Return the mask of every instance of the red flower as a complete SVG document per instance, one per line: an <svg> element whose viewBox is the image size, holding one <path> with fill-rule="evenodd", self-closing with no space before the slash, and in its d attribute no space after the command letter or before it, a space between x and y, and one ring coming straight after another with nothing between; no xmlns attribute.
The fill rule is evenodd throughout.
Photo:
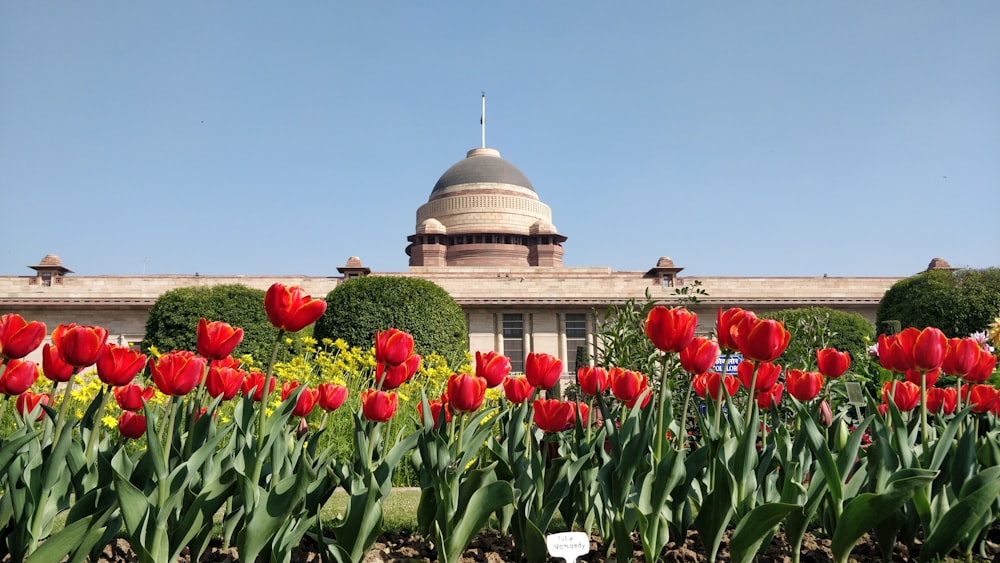
<svg viewBox="0 0 1000 563"><path fill-rule="evenodd" d="M325 411L332 412L339 408L345 401L348 396L348 390L346 386L332 383L320 383L317 387L319 406Z"/></svg>
<svg viewBox="0 0 1000 563"><path fill-rule="evenodd" d="M534 387L545 390L550 389L557 384L563 371L563 366L562 361L548 354L532 352L528 354L525 364L525 376L530 384Z"/></svg>
<svg viewBox="0 0 1000 563"><path fill-rule="evenodd" d="M447 380L447 391L449 398L449 404L454 412L472 412L476 410L482 405L487 387L487 380L481 377L464 374L454 374Z"/></svg>
<svg viewBox="0 0 1000 563"><path fill-rule="evenodd" d="M376 365L376 374L375 378L376 382L381 382L379 388L386 390L392 390L397 388L411 379L419 369L419 366L422 359L420 355L413 354L402 363L398 365L391 365L387 366L381 362Z"/></svg>
<svg viewBox="0 0 1000 563"><path fill-rule="evenodd" d="M118 426L120 434L125 438L136 439L142 436L146 430L146 417L129 411L125 411L120 416L118 420Z"/></svg>
<svg viewBox="0 0 1000 563"><path fill-rule="evenodd" d="M40 403L48 406L50 400L48 394L34 393L30 391L25 391L17 396L15 403L18 412L21 413L22 417L26 417L36 409ZM45 411L40 409L39 419L45 416Z"/></svg>
<svg viewBox="0 0 1000 563"><path fill-rule="evenodd" d="M682 368L692 375L707 372L714 366L719 354L719 345L714 341L701 337L694 337L687 346L680 351L679 358Z"/></svg>
<svg viewBox="0 0 1000 563"><path fill-rule="evenodd" d="M644 327L645 333L652 343L660 350L666 352L680 352L692 341L697 324L697 318L696 314L684 308L678 307L669 309L661 304L652 308L647 316Z"/></svg>
<svg viewBox="0 0 1000 563"><path fill-rule="evenodd" d="M376 422L386 422L390 420L396 412L398 405L398 399L396 394L392 392L388 393L382 390L370 389L362 392L361 396L362 408L362 413L368 420Z"/></svg>
<svg viewBox="0 0 1000 563"><path fill-rule="evenodd" d="M139 352L126 347L110 344L105 346L103 351L97 360L97 372L100 379L105 383L112 386L121 386L130 383L146 364L146 356Z"/></svg>
<svg viewBox="0 0 1000 563"><path fill-rule="evenodd" d="M533 404L533 418L537 427L545 432L559 432L567 429L573 426L578 411L575 402L566 401L566 402L555 399L538 399Z"/></svg>
<svg viewBox="0 0 1000 563"><path fill-rule="evenodd" d="M941 413L947 415L953 414L956 408L957 402L957 394L954 387L942 388L934 387L927 389L926 404L928 412L935 413Z"/></svg>
<svg viewBox="0 0 1000 563"><path fill-rule="evenodd" d="M476 375L485 379L489 388L492 388L500 385L510 372L512 368L509 358L494 351L483 354L477 350L475 357L476 359Z"/></svg>
<svg viewBox="0 0 1000 563"><path fill-rule="evenodd" d="M306 295L301 288L275 283L266 292L264 302L266 313L272 325L277 328L287 332L297 332L316 321L324 314L327 305L324 300L318 300Z"/></svg>
<svg viewBox="0 0 1000 563"><path fill-rule="evenodd" d="M930 371L941 367L948 349L948 342L946 337L940 329L932 327L927 327L920 332L915 339L913 346L913 366L917 369L923 371Z"/></svg>
<svg viewBox="0 0 1000 563"><path fill-rule="evenodd" d="M993 407L997 399L997 390L991 386L987 385L978 384L972 385L968 392L967 400L972 407L972 411L978 413L985 413L990 411Z"/></svg>
<svg viewBox="0 0 1000 563"><path fill-rule="evenodd" d="M205 359L189 351L173 351L162 355L156 360L150 362L150 368L153 381L157 388L164 394L174 396L181 396L185 395L195 388L202 380L207 362Z"/></svg>
<svg viewBox="0 0 1000 563"><path fill-rule="evenodd" d="M117 386L112 389L115 398L120 408L127 411L139 411L143 410L144 402L149 401L153 396L156 390L151 386L143 387L137 384L128 384L121 386Z"/></svg>
<svg viewBox="0 0 1000 563"><path fill-rule="evenodd" d="M903 411L911 411L919 405L921 392L920 386L908 381L901 381L895 380L883 384L883 402L888 403L890 398L898 410Z"/></svg>
<svg viewBox="0 0 1000 563"><path fill-rule="evenodd" d="M757 378L755 382L754 392L755 394L768 391L775 385L782 372L782 366L768 362L761 362L756 364L748 360L742 360L737 367L737 376L740 382L745 388L749 390L753 375L755 366L757 371Z"/></svg>
<svg viewBox="0 0 1000 563"><path fill-rule="evenodd" d="M901 373L916 367L913 361L913 346L916 338L919 334L918 330L911 326L894 335L880 335L878 341L878 353L881 366L891 371Z"/></svg>
<svg viewBox="0 0 1000 563"><path fill-rule="evenodd" d="M828 378L838 378L845 373L850 366L851 361L850 354L845 351L839 351L833 348L816 349L816 354L818 369L821 374Z"/></svg>
<svg viewBox="0 0 1000 563"><path fill-rule="evenodd" d="M911 369L906 371L904 375L905 380L913 383L919 386L921 383L921 374L923 373L926 380L926 387L932 387L937 381L940 375L941 371L939 368L924 372L919 371L921 370Z"/></svg>
<svg viewBox="0 0 1000 563"><path fill-rule="evenodd" d="M11 396L18 395L30 389L37 379L39 375L39 369L36 363L31 361L20 359L14 359L8 361L5 367L0 374L0 392Z"/></svg>
<svg viewBox="0 0 1000 563"><path fill-rule="evenodd" d="M44 376L55 383L69 381L73 374L75 368L64 361L55 345L46 343L43 347L42 356L42 371Z"/></svg>
<svg viewBox="0 0 1000 563"><path fill-rule="evenodd" d="M749 316L755 318L754 314L739 308L731 308L725 311L720 307L717 312L717 321L716 334L720 348L727 351L732 352L738 351L739 347L733 335L734 330L745 316Z"/></svg>
<svg viewBox="0 0 1000 563"><path fill-rule="evenodd" d="M242 384L241 391L243 395L248 396L252 395L253 401L261 401L263 397L263 391L265 376L262 372L256 371L251 371L245 378ZM274 391L277 382L276 378L272 377L269 383L268 394Z"/></svg>
<svg viewBox="0 0 1000 563"><path fill-rule="evenodd" d="M623 369L618 367L613 367L608 372L608 376L612 393L617 399L624 402L633 401L638 398L642 391L648 388L648 380L647 376L641 373Z"/></svg>
<svg viewBox="0 0 1000 563"><path fill-rule="evenodd" d="M977 366L982 352L980 344L971 338L953 338L948 340L948 350L944 358L942 365L942 371L950 375L964 377Z"/></svg>
<svg viewBox="0 0 1000 563"><path fill-rule="evenodd" d="M771 362L778 358L785 350L790 340L790 333L784 327L783 323L772 319L757 319L752 322L747 322L744 317L744 322L736 329L735 338L745 358L763 362Z"/></svg>
<svg viewBox="0 0 1000 563"><path fill-rule="evenodd" d="M210 360L222 360L230 355L243 339L243 328L233 328L230 324L220 321L209 322L204 318L200 318L197 330L197 349L199 354Z"/></svg>
<svg viewBox="0 0 1000 563"><path fill-rule="evenodd" d="M785 383L786 389L791 396L801 401L808 401L814 399L822 389L824 381L823 375L818 372L807 372L796 369L786 370L786 379Z"/></svg>
<svg viewBox="0 0 1000 563"><path fill-rule="evenodd" d="M306 386L304 386L298 397L295 405L292 411L292 415L301 417L308 416L314 409L317 403L318 395L317 391ZM299 387L299 383L294 381L290 381L283 384L282 389L282 401L287 400L294 390Z"/></svg>
<svg viewBox="0 0 1000 563"><path fill-rule="evenodd" d="M982 351L977 364L963 379L970 383L981 383L986 381L995 369L997 362L997 356L986 351Z"/></svg>
<svg viewBox="0 0 1000 563"><path fill-rule="evenodd" d="M588 396L595 396L602 393L608 388L609 384L608 373L603 368L595 366L585 366L578 368L577 378L582 392Z"/></svg>
<svg viewBox="0 0 1000 563"><path fill-rule="evenodd" d="M640 409L644 408L649 404L652 397L652 393L650 388L647 383L645 387L641 389L638 395L634 398L623 402L628 409L632 409L640 400Z"/></svg>
<svg viewBox="0 0 1000 563"><path fill-rule="evenodd" d="M720 397L720 389L724 388L726 392L727 396L732 396L738 391L740 383L736 377L728 376L723 376L719 373L714 371L697 375L692 381L692 385L696 394L703 399L709 397L713 400L718 400Z"/></svg>
<svg viewBox="0 0 1000 563"><path fill-rule="evenodd" d="M757 400L758 408L762 410L767 410L780 404L783 390L783 384L777 383L768 390L757 393Z"/></svg>
<svg viewBox="0 0 1000 563"><path fill-rule="evenodd" d="M11 313L0 316L0 355L8 359L19 359L25 357L40 346L46 334L46 325L39 321L26 322L20 314Z"/></svg>
<svg viewBox="0 0 1000 563"><path fill-rule="evenodd" d="M440 399L429 400L428 404L430 411L430 417L435 426L439 423L442 411L443 410L446 424L451 421L452 416L449 408L448 407L448 396L446 392ZM421 421L423 418L423 402L417 403L417 408Z"/></svg>
<svg viewBox="0 0 1000 563"><path fill-rule="evenodd" d="M58 325L52 335L52 341L56 346L65 362L76 367L83 367L93 365L97 360L103 350L107 340L108 332L105 328L94 326L80 326L73 324L67 325Z"/></svg>
<svg viewBox="0 0 1000 563"><path fill-rule="evenodd" d="M512 377L508 376L503 382L504 393L507 399L513 403L521 403L528 399L534 392L534 387L523 377Z"/></svg>
<svg viewBox="0 0 1000 563"><path fill-rule="evenodd" d="M205 387L210 396L217 398L221 396L225 401L233 398L240 392L245 379L245 373L237 368L217 366L214 365L209 368L205 383Z"/></svg>
<svg viewBox="0 0 1000 563"><path fill-rule="evenodd" d="M375 341L375 357L377 362L391 366L401 365L414 354L414 341L412 335L394 328L393 328L386 331L377 331Z"/></svg>
<svg viewBox="0 0 1000 563"><path fill-rule="evenodd" d="M240 369L241 361L231 356L226 357L221 359L215 360L211 360L209 364L211 368L212 367L224 367L229 368Z"/></svg>

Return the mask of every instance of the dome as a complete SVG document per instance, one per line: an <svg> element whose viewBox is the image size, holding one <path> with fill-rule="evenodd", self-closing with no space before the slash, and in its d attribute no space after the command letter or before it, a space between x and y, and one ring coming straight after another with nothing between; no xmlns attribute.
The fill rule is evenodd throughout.
<svg viewBox="0 0 1000 563"><path fill-rule="evenodd" d="M432 191L432 197L450 187L466 184L478 184L485 183L514 185L534 191L532 184L524 174L512 164L500 157L499 151L488 148L479 148L468 151L466 158L453 165L439 178Z"/></svg>
<svg viewBox="0 0 1000 563"><path fill-rule="evenodd" d="M446 233L446 229L442 223L436 219L430 218L418 224L417 233L423 234L424 233L429 233L442 234Z"/></svg>

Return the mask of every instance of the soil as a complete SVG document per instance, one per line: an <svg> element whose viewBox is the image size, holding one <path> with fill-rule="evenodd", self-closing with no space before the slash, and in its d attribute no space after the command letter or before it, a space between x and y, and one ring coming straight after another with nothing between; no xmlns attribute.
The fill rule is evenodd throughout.
<svg viewBox="0 0 1000 563"><path fill-rule="evenodd" d="M436 561L436 553L432 545L419 535L402 532L393 532L382 535L373 548L366 553L363 563L430 563ZM502 536L495 532L483 532L476 536L458 563L505 563L518 561L518 554L509 536ZM671 543L666 546L658 561L672 563L698 563L709 561L695 531L691 531L683 544ZM805 563L832 563L834 559L827 539L808 534L803 542L800 562ZM855 563L872 563L882 561L879 545L866 534L851 553L850 560ZM757 562L788 562L792 561L790 546L779 533L765 552L757 558ZM108 563L131 563L137 560L126 540L118 540L106 548L100 561ZM213 545L198 561L206 563L236 563L240 561L235 549L224 549L219 545ZM307 543L300 547L292 557L292 563L319 563L322 559L313 546ZM577 561L592 563L606 561L600 539L594 536L591 541L591 551ZM980 561L995 561L1000 555L1000 529L995 528L989 532L986 545L991 557ZM892 562L916 562L919 552L909 553L907 547L897 543L893 551ZM730 558L724 540L716 561L729 562ZM640 546L636 541L632 560L638 562L645 561ZM192 563L188 555L179 561Z"/></svg>

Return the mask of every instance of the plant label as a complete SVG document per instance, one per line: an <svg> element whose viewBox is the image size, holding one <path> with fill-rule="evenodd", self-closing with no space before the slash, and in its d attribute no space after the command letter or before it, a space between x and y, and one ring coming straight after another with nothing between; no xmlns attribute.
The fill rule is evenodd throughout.
<svg viewBox="0 0 1000 563"><path fill-rule="evenodd" d="M866 404L862 391L861 384L857 382L845 382L845 385L850 404L862 406Z"/></svg>
<svg viewBox="0 0 1000 563"><path fill-rule="evenodd" d="M562 558L568 563L575 563L578 557L589 553L590 549L590 543L588 535L583 532L562 532L564 533L551 534L547 536L546 541L549 555L553 557Z"/></svg>

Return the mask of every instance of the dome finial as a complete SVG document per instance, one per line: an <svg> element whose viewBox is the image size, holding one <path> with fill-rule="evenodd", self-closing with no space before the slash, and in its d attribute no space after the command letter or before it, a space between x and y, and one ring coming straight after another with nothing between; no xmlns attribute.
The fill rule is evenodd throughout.
<svg viewBox="0 0 1000 563"><path fill-rule="evenodd" d="M485 134L485 91L482 91L482 106L481 121L482 139L482 143L481 147L486 149Z"/></svg>

